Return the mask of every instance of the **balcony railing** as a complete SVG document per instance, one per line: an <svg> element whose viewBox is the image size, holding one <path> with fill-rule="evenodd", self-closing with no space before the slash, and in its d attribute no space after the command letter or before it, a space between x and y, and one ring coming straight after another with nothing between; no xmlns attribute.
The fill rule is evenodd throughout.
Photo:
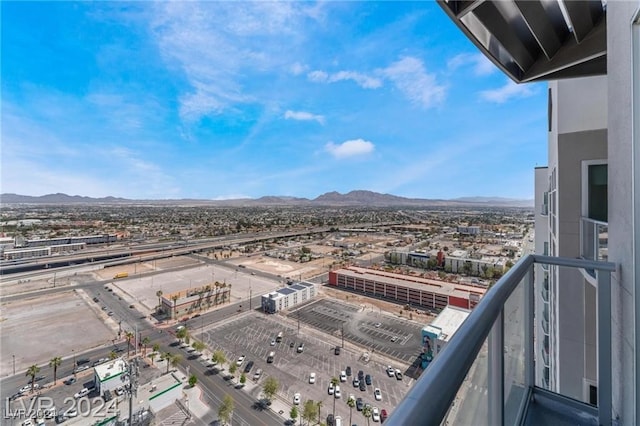
<svg viewBox="0 0 640 426"><path fill-rule="evenodd" d="M529 406L535 403L539 407L563 407L555 412L589 418L601 425L611 425L612 414L611 409L611 308L610 275L615 265L611 263L533 255L528 255L520 260L488 291L448 343L436 357L387 420L387 425L422 425L461 424L519 425L528 421L532 424L538 422ZM579 269L595 270L597 283L597 361L598 405L597 410L591 406L535 386L536 378L534 338L535 330L534 263ZM549 383L549 375L542 375L540 382ZM471 392L470 389L483 389L487 392Z"/></svg>
<svg viewBox="0 0 640 426"><path fill-rule="evenodd" d="M603 261L608 261L608 223L595 220L590 218L582 217L581 220L581 257L588 260Z"/></svg>

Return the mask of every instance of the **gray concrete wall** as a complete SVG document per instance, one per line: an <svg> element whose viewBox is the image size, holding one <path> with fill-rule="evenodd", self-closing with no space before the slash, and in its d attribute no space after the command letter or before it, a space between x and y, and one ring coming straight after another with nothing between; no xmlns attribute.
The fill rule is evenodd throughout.
<svg viewBox="0 0 640 426"><path fill-rule="evenodd" d="M640 7L640 0L609 1L607 5L608 98L609 112L608 120L609 138L609 261L617 263L618 269L612 278L612 349L613 389L612 396L614 417L619 417L621 424L637 424L640 420L637 401L638 375L636 360L636 347L638 340L638 331L635 327L636 319L633 311L640 308L635 300L638 284L636 269L639 243L638 232L640 221L640 209L634 203L634 179L638 182L638 172L634 167L634 142L637 148L639 141L633 141L633 120L634 108L632 104L633 82L631 51L639 51L640 46L632 46L632 22ZM636 203L640 202L638 197L640 188L636 184ZM640 105L635 105L635 115L640 111ZM640 77L635 75L636 84L640 84ZM635 167L640 167L636 160Z"/></svg>

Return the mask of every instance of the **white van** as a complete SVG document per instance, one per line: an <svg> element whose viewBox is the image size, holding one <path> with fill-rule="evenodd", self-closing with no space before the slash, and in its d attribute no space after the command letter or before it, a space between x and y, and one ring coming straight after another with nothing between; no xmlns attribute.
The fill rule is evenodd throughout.
<svg viewBox="0 0 640 426"><path fill-rule="evenodd" d="M89 389L85 388L82 388L80 391L75 394L74 393L74 398L79 399L77 398L81 398L89 394L90 393Z"/></svg>
<svg viewBox="0 0 640 426"><path fill-rule="evenodd" d="M275 356L275 352L271 351L268 355L267 359L267 363L273 363L274 357Z"/></svg>
<svg viewBox="0 0 640 426"><path fill-rule="evenodd" d="M342 420L340 416L336 416L334 420L334 426L342 426Z"/></svg>

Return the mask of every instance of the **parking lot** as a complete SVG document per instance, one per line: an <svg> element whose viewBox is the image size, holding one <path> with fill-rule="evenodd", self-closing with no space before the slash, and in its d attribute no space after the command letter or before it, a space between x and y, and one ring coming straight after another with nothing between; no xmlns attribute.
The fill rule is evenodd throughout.
<svg viewBox="0 0 640 426"><path fill-rule="evenodd" d="M302 322L330 334L340 336L344 333L344 338L363 347L374 353L384 354L407 364L414 363L421 351L421 333L422 325L408 320L398 318L385 313L360 306L327 299L320 299L289 313L289 317Z"/></svg>
<svg viewBox="0 0 640 426"><path fill-rule="evenodd" d="M298 321L280 316L268 316L255 312L247 312L222 324L191 331L195 337L204 341L211 351L220 349L226 354L227 360L234 362L241 354L246 357L239 371L243 371L249 360L254 362L251 372L246 376L250 382L256 369L261 368L264 372L256 387L247 387L257 401L261 396L261 384L267 376L274 376L281 385L278 397L292 405L294 393L301 393L301 407L307 399L322 402L322 417L324 422L327 414L333 412L333 403L336 402L336 414L341 415L346 424L349 418L349 409L345 402L351 393L356 398L362 398L364 402L391 412L408 390L413 381L405 377L401 380L387 376L385 364L371 360L367 361L363 359L363 352L354 349L348 345L340 351L339 355L335 355L335 346L341 346L341 336L330 336L308 327L302 321L298 332ZM340 383L342 398L335 398L327 392L332 377L338 377L347 366L351 366L352 374L345 382ZM352 380L359 370L372 376L372 383L362 391L352 385ZM353 413L353 423L365 424L366 420L354 408ZM375 387L381 389L382 401L375 401L373 391ZM315 384L309 384L309 372L316 372ZM282 341L272 343L279 331L283 333ZM273 363L267 363L267 358L270 352L274 352ZM403 364L395 363L394 368L405 368ZM304 346L302 352L298 353L298 347L302 342Z"/></svg>

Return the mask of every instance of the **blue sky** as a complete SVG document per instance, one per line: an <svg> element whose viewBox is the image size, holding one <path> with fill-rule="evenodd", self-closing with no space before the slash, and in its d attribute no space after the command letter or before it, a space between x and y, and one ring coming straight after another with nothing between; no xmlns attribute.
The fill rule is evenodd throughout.
<svg viewBox="0 0 640 426"><path fill-rule="evenodd" d="M2 2L2 100L1 191L31 195L61 192L73 195L112 196L142 199L193 198L219 199L284 195L312 198L329 191L345 192L360 189L418 198L453 198L463 196L533 197L533 166L546 164L546 84L515 85L477 51L434 2L179 2L81 2Z"/></svg>

